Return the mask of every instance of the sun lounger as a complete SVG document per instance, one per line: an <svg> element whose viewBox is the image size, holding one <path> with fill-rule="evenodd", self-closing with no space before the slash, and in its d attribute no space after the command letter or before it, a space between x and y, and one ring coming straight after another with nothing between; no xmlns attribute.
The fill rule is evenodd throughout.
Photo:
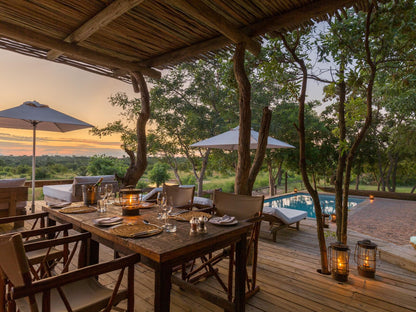
<svg viewBox="0 0 416 312"><path fill-rule="evenodd" d="M305 219L307 216L307 212L294 209L282 208L276 207L264 206L263 210L263 214L264 218L263 220L269 222L270 226L270 231L273 237L273 241L276 241L277 231L283 228L288 227L293 224L296 224L295 228L299 231L299 225L301 220Z"/></svg>
<svg viewBox="0 0 416 312"><path fill-rule="evenodd" d="M412 236L411 238L410 236L410 243L416 250L416 236Z"/></svg>

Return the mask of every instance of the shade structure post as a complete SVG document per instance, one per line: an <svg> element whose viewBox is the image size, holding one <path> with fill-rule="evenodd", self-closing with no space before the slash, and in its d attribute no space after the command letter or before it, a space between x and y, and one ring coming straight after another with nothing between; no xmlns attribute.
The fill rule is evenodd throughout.
<svg viewBox="0 0 416 312"><path fill-rule="evenodd" d="M51 108L47 105L41 104L36 101L25 101L22 105L12 108L0 111L0 127L18 129L25 129L33 131L33 142L32 165L32 199L31 212L35 212L35 190L36 168L36 130L45 131L64 132L87 128L94 127L89 124L65 114L57 111Z"/></svg>
<svg viewBox="0 0 416 312"><path fill-rule="evenodd" d="M34 213L35 211L35 182L36 162L36 130L37 122L34 121L32 124L33 124L33 143L32 162L32 197L31 212Z"/></svg>

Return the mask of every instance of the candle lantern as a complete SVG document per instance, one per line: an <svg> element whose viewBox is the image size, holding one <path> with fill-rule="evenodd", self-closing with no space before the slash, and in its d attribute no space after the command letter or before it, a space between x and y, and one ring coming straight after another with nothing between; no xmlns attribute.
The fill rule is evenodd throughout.
<svg viewBox="0 0 416 312"><path fill-rule="evenodd" d="M122 209L122 215L125 216L136 216L140 214L139 208L140 206L140 199L141 189L127 188L126 189L122 189L120 190L120 194Z"/></svg>
<svg viewBox="0 0 416 312"><path fill-rule="evenodd" d="M375 277L376 265L376 261L377 245L369 240L363 240L357 242L355 249L355 261L357 264L357 268L358 272L361 276L373 278Z"/></svg>
<svg viewBox="0 0 416 312"><path fill-rule="evenodd" d="M330 252L330 260L331 274L334 279L341 282L345 282L348 280L349 268L349 247L346 245L338 242L336 243L331 243L329 248Z"/></svg>
<svg viewBox="0 0 416 312"><path fill-rule="evenodd" d="M298 189L296 188L294 188L294 193L297 193L298 191Z"/></svg>
<svg viewBox="0 0 416 312"><path fill-rule="evenodd" d="M374 199L374 195L370 194L369 197L370 201L373 201Z"/></svg>
<svg viewBox="0 0 416 312"><path fill-rule="evenodd" d="M331 222L335 223L336 221L336 214L331 214Z"/></svg>

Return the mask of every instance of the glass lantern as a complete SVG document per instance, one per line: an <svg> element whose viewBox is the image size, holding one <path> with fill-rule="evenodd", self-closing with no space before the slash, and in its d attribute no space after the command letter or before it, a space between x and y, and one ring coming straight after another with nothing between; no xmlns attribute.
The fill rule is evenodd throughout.
<svg viewBox="0 0 416 312"><path fill-rule="evenodd" d="M345 282L348 280L349 268L349 247L346 245L338 242L336 243L331 243L329 248L330 252L330 260L331 274L334 279L341 282Z"/></svg>
<svg viewBox="0 0 416 312"><path fill-rule="evenodd" d="M377 245L369 240L363 240L357 242L355 249L355 260L357 264L357 270L360 275L365 277L374 278L376 269L376 263Z"/></svg>
<svg viewBox="0 0 416 312"><path fill-rule="evenodd" d="M125 216L136 216L140 214L140 199L141 189L128 188L126 189L121 189L120 192L120 197L122 208L122 215Z"/></svg>

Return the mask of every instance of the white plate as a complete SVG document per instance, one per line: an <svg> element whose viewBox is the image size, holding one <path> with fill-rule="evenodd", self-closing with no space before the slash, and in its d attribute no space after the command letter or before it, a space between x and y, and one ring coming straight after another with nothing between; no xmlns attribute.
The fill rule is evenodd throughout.
<svg viewBox="0 0 416 312"><path fill-rule="evenodd" d="M117 219L114 220L116 221L106 223L102 223L103 220L109 219L109 217L105 217L105 218L94 219L93 222L94 224L98 226L107 227L115 225L120 224L123 222L123 218Z"/></svg>
<svg viewBox="0 0 416 312"><path fill-rule="evenodd" d="M211 223L217 225L226 226L230 225L234 225L238 223L238 220L234 219L232 222L228 222L224 223L225 222L220 222L220 219L222 218L212 218L208 221Z"/></svg>

